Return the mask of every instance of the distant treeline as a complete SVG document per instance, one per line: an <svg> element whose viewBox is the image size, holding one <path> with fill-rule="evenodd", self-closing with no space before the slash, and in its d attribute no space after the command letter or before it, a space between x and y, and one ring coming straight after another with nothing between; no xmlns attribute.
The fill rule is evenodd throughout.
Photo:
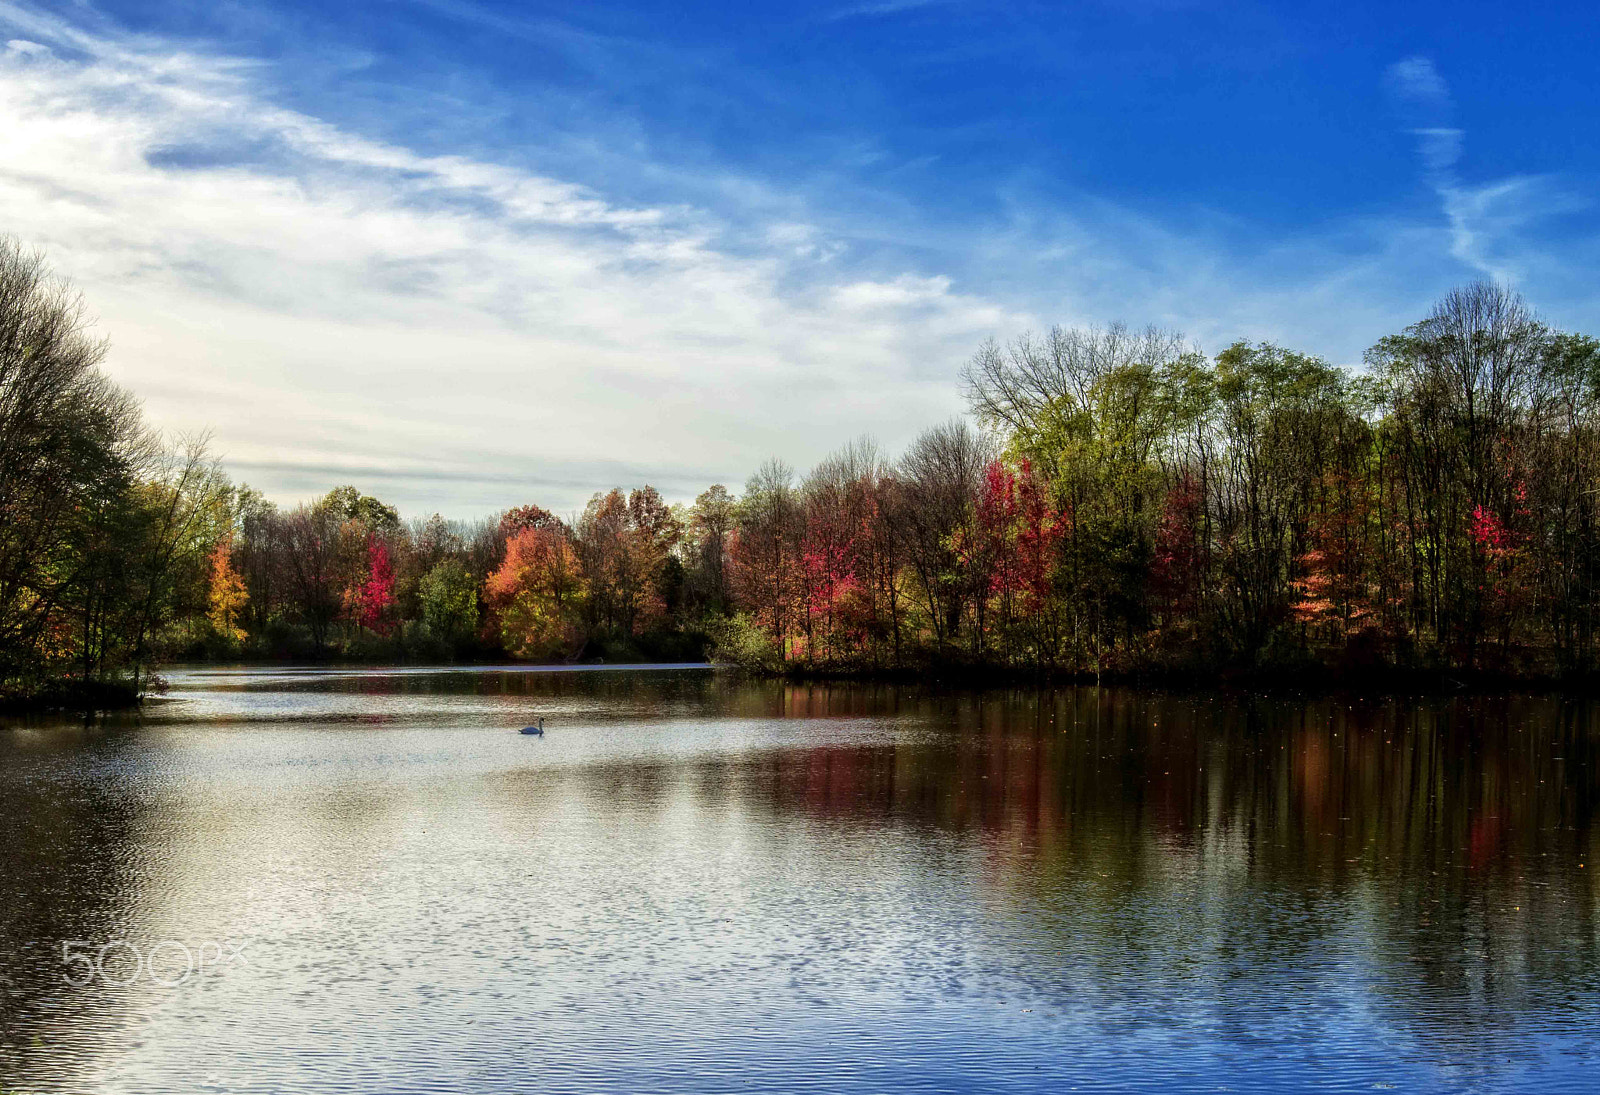
<svg viewBox="0 0 1600 1095"><path fill-rule="evenodd" d="M16 244L0 244L0 692L14 696L138 684L143 667L161 659L212 657L691 659L707 655L771 672L878 673L926 670L1058 674L1476 673L1573 679L1594 667L1600 566L1600 342L1550 329L1509 289L1480 283L1451 292L1424 320L1376 344L1358 375L1277 346L1238 343L1209 360L1172 332L1062 329L982 347L961 372L974 417L929 429L895 460L862 439L800 477L777 460L760 468L738 497L714 485L688 506L668 506L652 487L599 494L571 520L529 504L477 523L402 519L393 508L348 486L286 511L226 479L197 438L170 445L143 426L137 405L97 370L105 346L88 335L80 301Z"/></svg>
<svg viewBox="0 0 1600 1095"><path fill-rule="evenodd" d="M745 488L728 557L735 603L751 624L728 649L747 660L831 670L932 666L1117 675L1162 674L1209 682L1230 674L1262 680L1393 680L1400 675L1573 681L1593 668L1600 579L1600 341L1548 328L1512 290L1481 282L1451 292L1421 321L1372 347L1360 374L1273 345L1237 343L1210 360L1170 332L1061 329L981 348L961 373L979 430L958 421L926 432L894 463L865 443L850 447L797 483L782 465L768 465Z"/></svg>

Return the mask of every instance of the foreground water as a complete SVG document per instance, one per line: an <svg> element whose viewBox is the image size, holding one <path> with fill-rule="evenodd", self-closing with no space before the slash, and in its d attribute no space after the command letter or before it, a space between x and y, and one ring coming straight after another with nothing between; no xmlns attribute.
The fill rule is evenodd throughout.
<svg viewBox="0 0 1600 1095"><path fill-rule="evenodd" d="M89 723L0 720L0 1090L117 1092L896 1091L1234 1090L1594 1091L1600 1084L1595 708L1543 698L1354 704L1071 690L980 693L740 682L706 671L236 671L179 672L171 698L138 719ZM514 733L536 713L550 726L544 739Z"/></svg>

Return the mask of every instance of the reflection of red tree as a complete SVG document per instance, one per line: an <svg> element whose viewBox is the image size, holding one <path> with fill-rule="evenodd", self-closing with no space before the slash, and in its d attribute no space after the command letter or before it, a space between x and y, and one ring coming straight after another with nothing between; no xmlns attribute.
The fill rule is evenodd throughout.
<svg viewBox="0 0 1600 1095"><path fill-rule="evenodd" d="M1329 747L1325 731L1318 729L1300 731L1292 740L1294 766L1300 793L1301 809L1307 821L1313 823L1319 828L1329 820L1327 806L1330 778Z"/></svg>
<svg viewBox="0 0 1600 1095"><path fill-rule="evenodd" d="M1469 862L1472 869L1481 869L1497 858L1504 826L1498 815L1486 815L1481 813L1472 820L1469 838Z"/></svg>
<svg viewBox="0 0 1600 1095"><path fill-rule="evenodd" d="M990 701L968 697L946 704L892 690L833 685L785 688L783 711L804 719L934 716L940 730L883 744L828 745L769 753L752 776L752 796L783 814L825 822L825 832L959 833L984 899L997 902L1126 901L1130 894L1194 895L1198 883L1249 878L1251 894L1260 885L1328 897L1381 893L1375 925L1404 951L1419 912L1432 915L1453 896L1484 911L1478 931L1500 932L1515 942L1529 926L1568 924L1575 894L1588 895L1586 873L1554 855L1587 849L1576 825L1595 792L1585 768L1557 777L1546 764L1558 742L1529 741L1528 726L1550 717L1555 705L1525 700L1431 708L1427 703L1372 705L1263 703L1251 710L1077 689ZM1230 883L1205 898L1243 911ZM1583 731L1570 726L1554 733L1568 749Z"/></svg>
<svg viewBox="0 0 1600 1095"><path fill-rule="evenodd" d="M1046 847L1058 845L1114 798L1117 810L1145 811L1144 822L1163 846L1174 850L1192 846L1201 821L1202 782L1187 729L1146 741L1130 765L1102 768L1086 783L1070 764L1082 745L1061 734L1054 709L1034 711L1033 718L1018 722L1002 706L980 708L976 725L966 724L948 748L931 752L919 746L826 745L771 757L770 785L776 800L817 818L836 820L913 818L956 829L978 828L995 838L984 845L997 878L1010 873L1007 864L1030 860ZM838 716L843 695L796 688L788 695L783 712L794 719Z"/></svg>

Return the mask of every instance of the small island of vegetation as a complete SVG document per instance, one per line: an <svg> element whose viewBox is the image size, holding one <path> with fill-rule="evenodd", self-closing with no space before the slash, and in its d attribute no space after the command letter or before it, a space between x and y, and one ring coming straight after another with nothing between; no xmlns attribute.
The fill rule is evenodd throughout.
<svg viewBox="0 0 1600 1095"><path fill-rule="evenodd" d="M129 701L151 685L147 668L169 659L717 660L771 673L891 675L911 673L1322 681L1374 686L1419 679L1583 684L1594 663L1600 596L1600 342L1549 328L1511 289L1480 282L1453 291L1414 326L1378 341L1359 372L1273 345L1238 342L1210 359L1170 331L1066 328L981 347L961 372L974 418L934 426L894 458L866 439L850 443L802 477L777 460L760 467L738 495L714 484L689 505L668 505L651 486L600 493L568 520L530 503L478 522L401 518L394 508L349 486L289 509L229 480L201 438L164 439L145 425L138 403L99 370L107 345L93 336L82 301L16 241L0 242L0 693L8 704L97 706Z"/></svg>

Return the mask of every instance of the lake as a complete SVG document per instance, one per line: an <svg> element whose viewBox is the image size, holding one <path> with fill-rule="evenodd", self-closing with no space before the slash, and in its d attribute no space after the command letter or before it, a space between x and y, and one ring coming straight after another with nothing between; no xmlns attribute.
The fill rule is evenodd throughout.
<svg viewBox="0 0 1600 1095"><path fill-rule="evenodd" d="M0 1090L30 1092L303 1092L1596 1091L1600 1052L1596 706L1548 697L1357 701L1148 694L1110 689L963 691L929 687L744 681L701 668L590 669L195 669L171 673L172 693L139 716L98 720L0 719ZM542 714L544 738L515 732Z"/></svg>

